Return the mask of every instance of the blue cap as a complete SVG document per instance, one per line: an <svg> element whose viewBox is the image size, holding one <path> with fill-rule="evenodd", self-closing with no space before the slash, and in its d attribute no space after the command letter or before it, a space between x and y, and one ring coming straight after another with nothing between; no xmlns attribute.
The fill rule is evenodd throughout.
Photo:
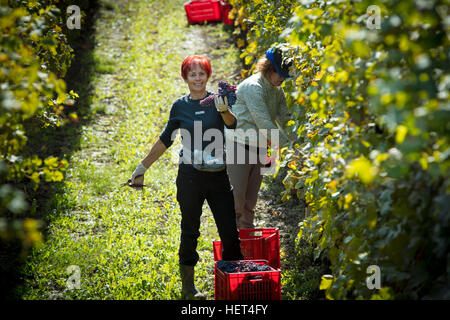
<svg viewBox="0 0 450 320"><path fill-rule="evenodd" d="M281 50L273 46L265 52L267 59L273 63L277 72L280 77L286 79L286 78L290 78L289 73L289 65L286 65L282 63L282 57Z"/></svg>

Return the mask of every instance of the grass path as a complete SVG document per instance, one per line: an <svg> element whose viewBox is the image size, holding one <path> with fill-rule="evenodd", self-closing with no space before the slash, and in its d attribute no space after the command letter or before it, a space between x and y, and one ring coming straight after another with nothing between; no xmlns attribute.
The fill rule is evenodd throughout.
<svg viewBox="0 0 450 320"><path fill-rule="evenodd" d="M25 270L27 281L24 287L23 299L179 299L181 289L178 272L178 256L180 211L176 199L175 179L177 166L174 162L179 147L175 145L146 173L145 182L149 187L140 192L120 185L125 181L159 135L167 119L171 104L180 96L187 92L187 87L180 77L179 68L184 57L190 54L206 54L211 58L214 73L209 86L209 90L216 90L216 80L223 79L236 83L235 71L239 63L239 54L230 42L222 24L187 27L182 5L184 1L130 0L114 3L101 2L102 6L95 24L96 45L93 54L97 63L96 72L92 80L92 95L89 100L95 120L83 127L80 149L73 153L62 191L52 198L49 206L51 210L46 218L49 223L46 241L42 246L33 251ZM200 256L197 275L199 287L212 300L214 292L211 241L219 238L212 217L205 204L198 249ZM79 271L80 289L69 289L67 282L77 276L76 272L67 273L69 265Z"/></svg>

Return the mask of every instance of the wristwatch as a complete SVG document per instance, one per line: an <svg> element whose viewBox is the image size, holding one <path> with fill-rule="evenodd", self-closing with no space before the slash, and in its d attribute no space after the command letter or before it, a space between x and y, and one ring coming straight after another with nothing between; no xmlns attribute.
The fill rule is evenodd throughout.
<svg viewBox="0 0 450 320"><path fill-rule="evenodd" d="M230 110L228 109L225 111L219 111L219 113L223 114L228 112Z"/></svg>

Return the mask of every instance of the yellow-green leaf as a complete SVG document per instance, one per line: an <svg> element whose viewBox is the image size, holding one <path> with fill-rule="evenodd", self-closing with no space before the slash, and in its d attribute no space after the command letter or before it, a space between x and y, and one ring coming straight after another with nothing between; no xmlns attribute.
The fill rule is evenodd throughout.
<svg viewBox="0 0 450 320"><path fill-rule="evenodd" d="M408 131L408 129L407 127L403 125L399 125L397 128L396 133L396 143L399 144L403 143L404 140Z"/></svg>
<svg viewBox="0 0 450 320"><path fill-rule="evenodd" d="M49 167L57 167L58 165L58 159L55 157L49 157L44 160L45 165Z"/></svg>
<svg viewBox="0 0 450 320"><path fill-rule="evenodd" d="M368 159L362 156L358 159L351 161L346 170L346 177L358 177L363 183L368 184L372 182L378 173L378 169L374 166L372 164Z"/></svg>
<svg viewBox="0 0 450 320"><path fill-rule="evenodd" d="M295 124L295 121L291 120L289 120L286 125L287 126L291 126Z"/></svg>
<svg viewBox="0 0 450 320"><path fill-rule="evenodd" d="M321 277L321 280L319 288L321 290L326 290L331 287L331 286L333 282L333 276L328 274L326 274Z"/></svg>

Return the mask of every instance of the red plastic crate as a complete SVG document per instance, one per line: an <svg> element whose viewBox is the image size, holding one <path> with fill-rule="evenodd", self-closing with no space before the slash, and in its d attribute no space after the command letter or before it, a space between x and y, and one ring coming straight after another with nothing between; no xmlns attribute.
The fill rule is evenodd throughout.
<svg viewBox="0 0 450 320"><path fill-rule="evenodd" d="M239 237L241 241L241 250L245 260L263 259L268 261L269 266L279 270L280 266L280 253L279 228L256 228L254 229L239 229ZM217 261L222 259L222 245L221 241L213 241L214 260Z"/></svg>
<svg viewBox="0 0 450 320"><path fill-rule="evenodd" d="M224 1L221 0L220 2L221 18L223 23L229 25L234 21L228 18L229 12L231 8L230 4L228 2Z"/></svg>
<svg viewBox="0 0 450 320"><path fill-rule="evenodd" d="M201 23L205 21L221 21L221 12L219 4L219 0L196 0L185 3L184 6L188 22L188 24Z"/></svg>
<svg viewBox="0 0 450 320"><path fill-rule="evenodd" d="M230 273L222 272L217 266L217 261L215 264L215 300L281 300L281 281L280 270L273 269L269 271L248 272ZM261 264L268 264L268 261L264 260L249 260L255 263Z"/></svg>

